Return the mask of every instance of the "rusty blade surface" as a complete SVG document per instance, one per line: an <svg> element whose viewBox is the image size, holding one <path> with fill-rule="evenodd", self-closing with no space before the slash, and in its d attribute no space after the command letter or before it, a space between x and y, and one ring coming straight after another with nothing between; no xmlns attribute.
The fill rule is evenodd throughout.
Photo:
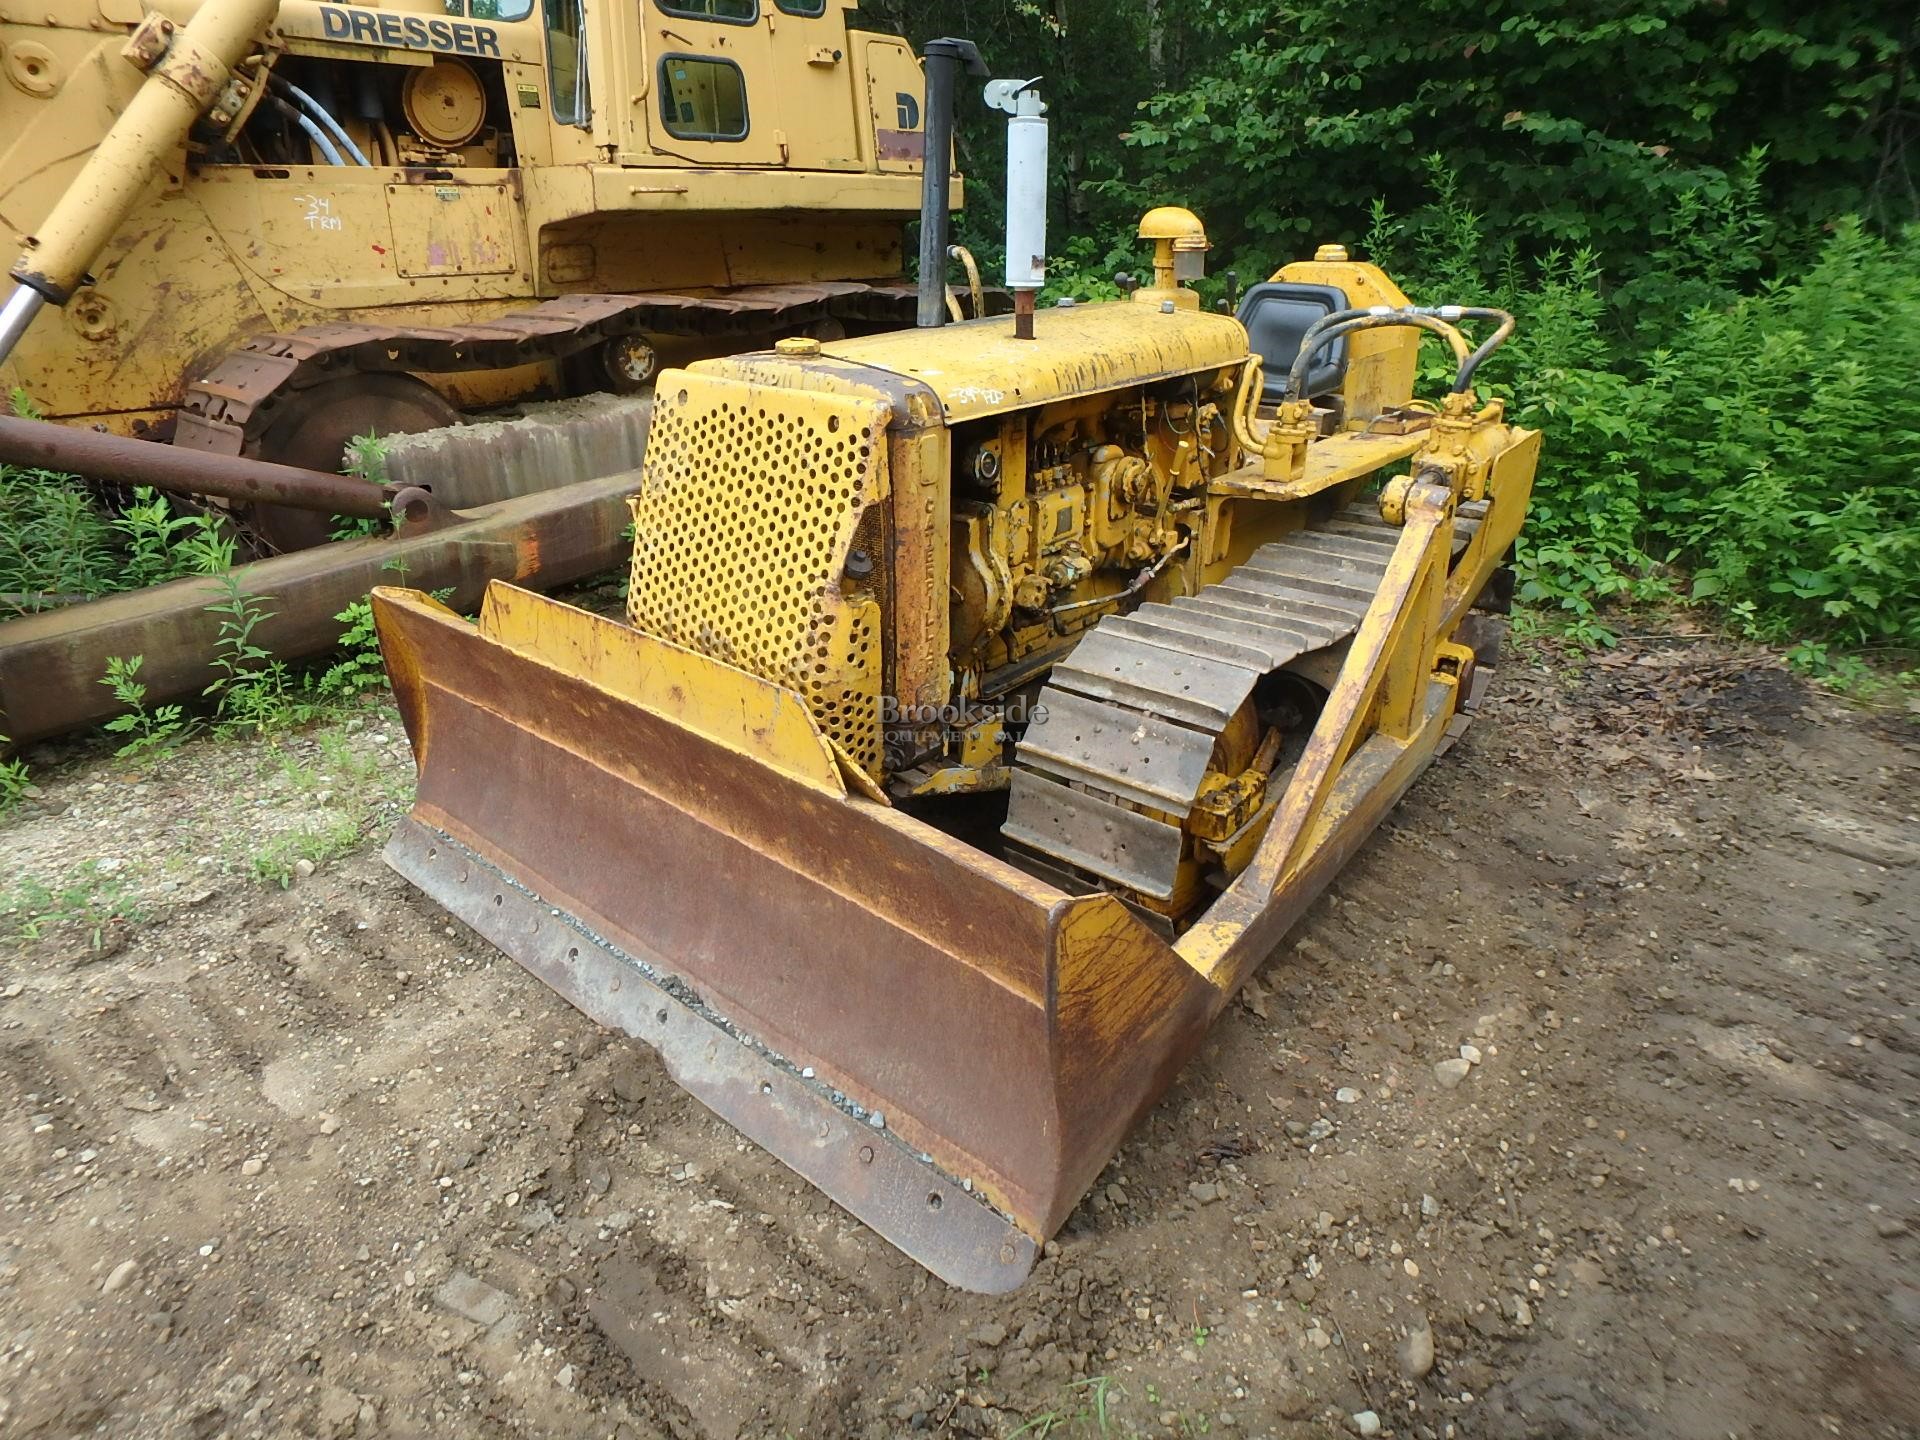
<svg viewBox="0 0 1920 1440"><path fill-rule="evenodd" d="M567 645L507 644L408 592L382 590L374 596L384 653L421 771L413 821L456 841L581 930L679 980L730 1027L817 1077L942 1171L983 1195L1027 1237L1041 1242L1060 1225L1134 1123L1197 1045L1220 1001L1216 991L1111 896L1071 897L895 810L803 782L593 681L596 660L578 625L553 625ZM929 1193L898 1176L867 1194L845 1191L835 1197L940 1274L956 1263L942 1241L900 1226ZM785 1131L762 1141L801 1173L813 1176L811 1152ZM503 931L508 951L538 972L525 939ZM595 644L629 631L608 621ZM513 604L565 608L529 595ZM681 686L699 684L697 655Z"/></svg>
<svg viewBox="0 0 1920 1440"><path fill-rule="evenodd" d="M389 865L596 1021L657 1050L674 1081L891 1242L955 1287L990 1294L1008 1293L1025 1279L1038 1255L1038 1243L889 1130L732 1024L702 1001L697 989L659 963L628 954L450 837L406 818L384 852Z"/></svg>

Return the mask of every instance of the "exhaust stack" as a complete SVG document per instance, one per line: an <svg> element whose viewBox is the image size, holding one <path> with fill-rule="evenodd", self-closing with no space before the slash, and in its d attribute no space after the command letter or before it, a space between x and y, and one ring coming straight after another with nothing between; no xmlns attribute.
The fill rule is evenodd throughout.
<svg viewBox="0 0 1920 1440"><path fill-rule="evenodd" d="M963 64L970 75L986 75L987 69L974 42L953 37L930 40L923 50L926 90L917 318L918 328L937 328L946 322L946 275L949 231L949 194L952 166L952 147L958 70Z"/></svg>
<svg viewBox="0 0 1920 1440"><path fill-rule="evenodd" d="M1034 339L1035 300L1046 279L1047 184L1049 132L1045 106L1036 89L1040 77L1027 80L997 80L985 88L988 105L1009 114L1007 150L1006 281L1015 297L1015 338Z"/></svg>

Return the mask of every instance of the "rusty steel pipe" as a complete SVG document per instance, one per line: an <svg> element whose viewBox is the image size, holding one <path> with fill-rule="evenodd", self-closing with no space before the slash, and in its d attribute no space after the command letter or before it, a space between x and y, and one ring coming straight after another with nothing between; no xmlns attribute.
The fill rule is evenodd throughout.
<svg viewBox="0 0 1920 1440"><path fill-rule="evenodd" d="M257 460L150 442L43 421L0 417L0 463L72 473L129 486L151 486L165 491L276 505L353 518L380 519L388 515L389 488L366 481Z"/></svg>

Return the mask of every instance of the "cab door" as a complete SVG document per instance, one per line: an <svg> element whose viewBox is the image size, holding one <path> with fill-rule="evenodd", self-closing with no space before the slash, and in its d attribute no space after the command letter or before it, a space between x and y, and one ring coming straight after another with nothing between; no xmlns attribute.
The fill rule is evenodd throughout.
<svg viewBox="0 0 1920 1440"><path fill-rule="evenodd" d="M761 6L774 0L634 0L642 20L641 63L647 67L643 85L635 84L632 92L643 100L635 129L643 134L644 155L623 156L628 162L709 166L778 166L786 162L787 145L781 124L778 74Z"/></svg>
<svg viewBox="0 0 1920 1440"><path fill-rule="evenodd" d="M859 82L860 62L842 5L824 0L761 0L770 7L766 18L779 77L779 99L789 167L808 170L855 171L871 168L865 126L861 123L864 100Z"/></svg>

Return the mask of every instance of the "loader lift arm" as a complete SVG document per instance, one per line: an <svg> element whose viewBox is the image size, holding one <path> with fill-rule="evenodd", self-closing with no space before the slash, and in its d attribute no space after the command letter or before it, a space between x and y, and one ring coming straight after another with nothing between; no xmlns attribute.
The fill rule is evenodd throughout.
<svg viewBox="0 0 1920 1440"><path fill-rule="evenodd" d="M90 266L147 191L165 158L184 142L192 126L224 97L246 55L262 40L278 11L278 0L207 0L183 28L158 13L150 13L121 50L122 58L147 73L144 81L25 248L10 272L16 287L0 310L0 362L5 360L46 302L63 307L83 281Z"/></svg>

